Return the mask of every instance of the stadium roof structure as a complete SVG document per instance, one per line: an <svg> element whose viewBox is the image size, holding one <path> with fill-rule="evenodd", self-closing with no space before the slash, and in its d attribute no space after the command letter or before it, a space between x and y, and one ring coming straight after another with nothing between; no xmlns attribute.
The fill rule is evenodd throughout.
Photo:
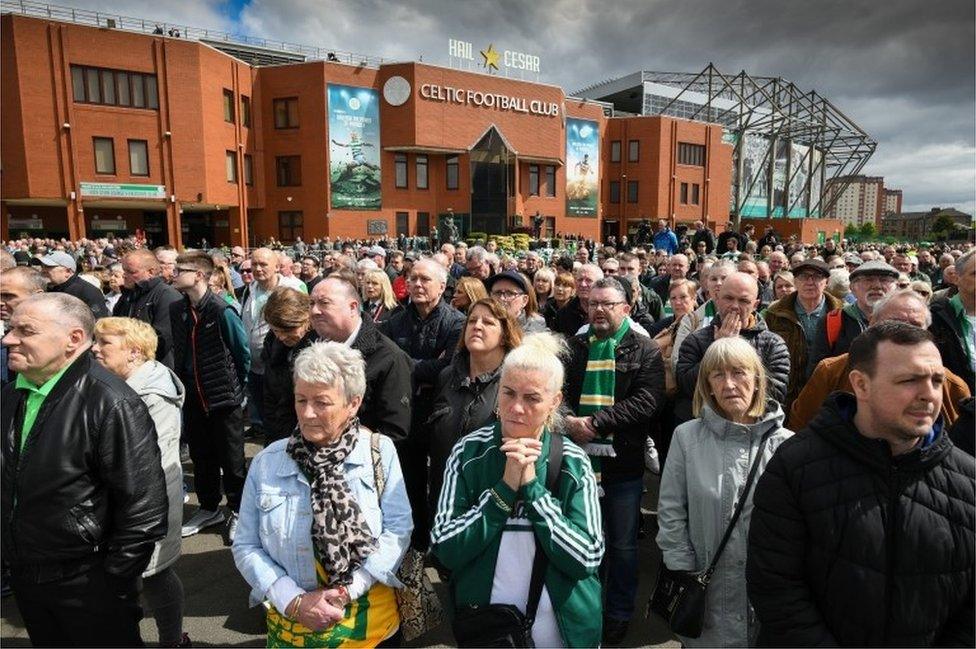
<svg viewBox="0 0 976 649"><path fill-rule="evenodd" d="M810 198L809 214L826 214L841 192L822 192L828 181L858 174L876 149L877 143L829 100L813 90L804 91L791 81L778 77L751 76L744 71L731 75L722 72L711 62L701 71L692 73L642 71L589 86L574 93L578 96L609 101L620 111L643 115L660 115L719 124L730 131L735 148L734 160L739 160L745 133L760 135L772 141L782 139L818 149L822 154L819 165L805 179L807 190L816 175L821 177L819 196ZM734 186L735 215L739 215L759 176L746 186ZM762 167L770 163L774 148L769 146ZM792 182L794 173L789 175L787 186ZM787 213L796 206L787 205Z"/></svg>

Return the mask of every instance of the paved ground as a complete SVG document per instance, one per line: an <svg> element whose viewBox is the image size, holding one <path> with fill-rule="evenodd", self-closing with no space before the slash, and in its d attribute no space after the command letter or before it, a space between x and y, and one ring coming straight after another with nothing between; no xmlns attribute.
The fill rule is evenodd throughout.
<svg viewBox="0 0 976 649"><path fill-rule="evenodd" d="M184 584L186 604L184 627L196 646L265 646L263 607L248 608L247 601L248 588L237 572L229 548L224 546L219 527L184 540L182 556L175 567ZM625 646L678 646L663 623L655 618L644 620L644 609L660 557L653 540L653 526L641 541L640 558L640 583L637 612L625 641ZM13 597L7 597L0 603L0 642L5 648L30 646ZM415 642L412 646L453 646L453 641L449 628L445 625ZM153 620L147 617L142 623L142 637L150 644L155 644L157 637ZM656 497L656 479L649 479L645 505L653 507ZM429 570L439 592L445 592L445 586L437 581L436 572ZM259 445L247 444L248 458L260 450ZM190 514L197 507L195 498L191 493L191 503L185 507ZM647 517L652 526L654 517Z"/></svg>

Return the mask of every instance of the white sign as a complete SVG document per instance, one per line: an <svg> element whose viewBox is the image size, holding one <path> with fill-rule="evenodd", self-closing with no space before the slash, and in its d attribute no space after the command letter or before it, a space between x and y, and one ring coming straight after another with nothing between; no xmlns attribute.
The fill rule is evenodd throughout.
<svg viewBox="0 0 976 649"><path fill-rule="evenodd" d="M165 187L160 185L138 184L119 184L88 182L80 182L81 195L91 197L131 198L154 199L166 199Z"/></svg>
<svg viewBox="0 0 976 649"><path fill-rule="evenodd" d="M489 71L493 68L498 71L500 62L503 67L514 70L519 70L540 73L540 57L530 54L513 50L504 50L500 52L494 49L492 42L485 50L481 50L482 66ZM449 38L449 57L463 61L475 62L475 48L471 42Z"/></svg>
<svg viewBox="0 0 976 649"><path fill-rule="evenodd" d="M108 220L92 219L91 224L91 230L104 231L123 231L127 230L127 222L124 220Z"/></svg>
<svg viewBox="0 0 976 649"><path fill-rule="evenodd" d="M39 218L24 218L10 217L8 225L10 230L43 230L43 221Z"/></svg>
<svg viewBox="0 0 976 649"><path fill-rule="evenodd" d="M558 117L560 113L560 107L558 103L520 97L434 84L422 84L418 92L422 98L427 100L460 105L470 105L505 111L510 111L543 116Z"/></svg>

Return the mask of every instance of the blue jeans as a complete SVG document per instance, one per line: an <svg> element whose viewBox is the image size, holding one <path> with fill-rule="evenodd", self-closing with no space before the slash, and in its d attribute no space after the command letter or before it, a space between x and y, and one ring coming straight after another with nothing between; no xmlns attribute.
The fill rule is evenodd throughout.
<svg viewBox="0 0 976 649"><path fill-rule="evenodd" d="M615 620L630 620L634 609L638 583L638 527L643 481L639 478L619 483L603 483L604 496L601 500L606 547L601 572L606 598L604 615Z"/></svg>

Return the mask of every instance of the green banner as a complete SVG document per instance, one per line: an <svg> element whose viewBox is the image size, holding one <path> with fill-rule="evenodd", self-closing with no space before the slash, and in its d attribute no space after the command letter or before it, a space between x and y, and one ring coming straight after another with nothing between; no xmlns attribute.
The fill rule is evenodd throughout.
<svg viewBox="0 0 976 649"><path fill-rule="evenodd" d="M166 199L165 187L160 185L140 184L119 184L88 182L80 182L81 196L86 197L137 198L150 199Z"/></svg>
<svg viewBox="0 0 976 649"><path fill-rule="evenodd" d="M379 96L377 91L370 89L328 84L328 115L331 207L335 209L377 210L381 208L380 129L379 118Z"/></svg>
<svg viewBox="0 0 976 649"><path fill-rule="evenodd" d="M566 156L566 184L567 216L597 217L599 188L599 130L597 122L568 118L566 122L567 139Z"/></svg>

